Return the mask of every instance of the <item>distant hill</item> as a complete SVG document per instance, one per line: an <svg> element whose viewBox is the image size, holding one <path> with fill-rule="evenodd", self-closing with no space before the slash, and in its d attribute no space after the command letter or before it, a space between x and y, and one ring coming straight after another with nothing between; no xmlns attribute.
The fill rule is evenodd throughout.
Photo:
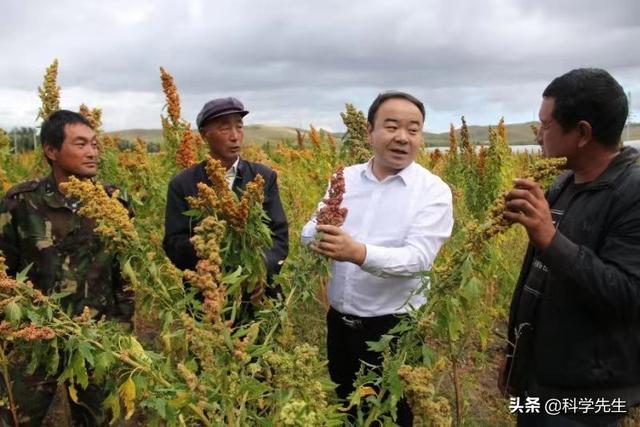
<svg viewBox="0 0 640 427"><path fill-rule="evenodd" d="M520 145L535 144L535 140L531 125L538 125L538 122L525 122L527 123L506 124L508 142L511 145ZM468 125L471 141L475 144L488 144L489 126ZM435 134L429 132L424 135L429 146L448 146L448 132ZM640 123L631 124L627 137L627 130L625 129L622 134L623 140L640 140ZM459 125L456 129L456 134L459 143L460 136Z"/></svg>
<svg viewBox="0 0 640 427"><path fill-rule="evenodd" d="M109 136L116 137L133 142L136 138L140 138L147 142L163 143L162 130L160 129L127 129L125 130L120 130L116 131L106 132Z"/></svg>
<svg viewBox="0 0 640 427"><path fill-rule="evenodd" d="M640 123L634 123L636 124L632 124L629 128L629 134L627 137L627 131L626 127L623 133L623 140L640 140Z"/></svg>
<svg viewBox="0 0 640 427"><path fill-rule="evenodd" d="M296 129L291 126L259 125L245 125L245 143L262 145L268 141L277 142L284 140L296 141ZM537 122L528 122L506 125L508 140L511 145L535 144L531 126ZM162 129L128 129L108 132L109 135L116 136L122 139L133 141L137 136L148 142L162 143ZM476 144L486 144L488 140L488 126L469 125L469 130L472 142ZM448 146L448 132L438 133L432 133L426 132L425 137L428 146ZM623 134L623 139L640 140L640 124L633 124L630 128L628 138L626 128ZM342 136L341 132L332 134L339 140ZM456 133L459 140L459 127L456 127Z"/></svg>
<svg viewBox="0 0 640 427"><path fill-rule="evenodd" d="M284 139L295 140L297 135L295 128L281 126L261 125L247 125L245 128L245 142L249 143L262 145L268 141L281 141ZM116 136L121 139L134 141L137 137L149 142L163 143L162 129L127 129L122 130L107 132L110 136Z"/></svg>
<svg viewBox="0 0 640 427"><path fill-rule="evenodd" d="M527 123L507 124L506 126L508 142L512 145L532 144L535 143L533 131L531 129L531 125L537 122L525 122ZM468 127L472 143L477 144L485 144L488 142L489 126L468 125ZM448 145L448 132L435 134L427 133L425 137L429 146L444 146ZM460 137L460 127L459 123L456 128L456 134L459 143ZM498 125L491 126L494 128Z"/></svg>
<svg viewBox="0 0 640 427"><path fill-rule="evenodd" d="M297 133L295 128L281 126L265 125L258 125L249 125L245 127L245 141L261 145L269 141L296 140L297 138Z"/></svg>

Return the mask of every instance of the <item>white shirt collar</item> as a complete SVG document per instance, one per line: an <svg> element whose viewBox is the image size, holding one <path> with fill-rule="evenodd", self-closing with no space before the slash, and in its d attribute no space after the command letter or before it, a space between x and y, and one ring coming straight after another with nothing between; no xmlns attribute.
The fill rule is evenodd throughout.
<svg viewBox="0 0 640 427"><path fill-rule="evenodd" d="M387 177L381 181L376 178L373 172L373 164L374 158L371 158L366 164L366 166L362 172L367 178L376 182L383 182L390 179L395 179L397 176L405 185L409 185L411 178L412 171L416 162L414 161L406 167L395 174Z"/></svg>
<svg viewBox="0 0 640 427"><path fill-rule="evenodd" d="M227 180L230 189L232 188L233 184L234 181L237 175L237 171L239 163L239 156L234 163L226 172L225 177Z"/></svg>
<svg viewBox="0 0 640 427"><path fill-rule="evenodd" d="M232 172L234 175L236 174L239 163L240 157L238 156L236 160L231 167L227 170L227 174L231 174Z"/></svg>

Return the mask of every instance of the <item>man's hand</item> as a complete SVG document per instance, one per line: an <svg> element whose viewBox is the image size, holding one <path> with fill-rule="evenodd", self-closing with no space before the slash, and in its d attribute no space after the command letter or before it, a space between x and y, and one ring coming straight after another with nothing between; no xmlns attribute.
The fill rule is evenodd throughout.
<svg viewBox="0 0 640 427"><path fill-rule="evenodd" d="M535 182L524 179L516 179L514 182L516 187L505 195L506 201L505 206L504 217L508 220L522 224L526 229L532 245L539 249L544 249L549 246L555 234L556 230L552 219L549 205L540 186Z"/></svg>
<svg viewBox="0 0 640 427"><path fill-rule="evenodd" d="M366 257L366 246L362 243L356 241L348 234L344 232L341 228L331 225L318 225L316 229L322 234L322 238L318 241L312 242L309 246L312 250L320 254L324 255L337 261L347 261L361 266Z"/></svg>

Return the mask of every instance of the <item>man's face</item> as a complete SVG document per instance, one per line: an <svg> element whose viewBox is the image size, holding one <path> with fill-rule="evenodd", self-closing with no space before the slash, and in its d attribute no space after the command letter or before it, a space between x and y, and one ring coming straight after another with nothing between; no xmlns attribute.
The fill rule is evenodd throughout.
<svg viewBox="0 0 640 427"><path fill-rule="evenodd" d="M572 157L578 147L578 143L580 136L578 129L565 131L552 115L555 107L555 99L550 97L544 97L539 112L539 118L541 123L540 130L537 137L537 141L541 146L544 157Z"/></svg>
<svg viewBox="0 0 640 427"><path fill-rule="evenodd" d="M383 102L376 113L373 126L368 125L368 138L374 152L374 168L381 172L384 177L394 174L408 166L415 160L417 153L423 142L422 128L423 124L423 117L418 107L411 102L402 98L392 98Z"/></svg>
<svg viewBox="0 0 640 427"><path fill-rule="evenodd" d="M52 167L65 177L73 175L82 178L94 177L98 171L98 164L99 152L97 146L97 140L94 132L90 127L83 124L67 124L64 128L64 140L59 150L48 144L44 144L45 155L52 161Z"/></svg>
<svg viewBox="0 0 640 427"><path fill-rule="evenodd" d="M244 135L243 120L241 114L229 114L214 119L205 125L201 132L203 139L207 142L211 156L225 164L227 168L231 167L239 155Z"/></svg>

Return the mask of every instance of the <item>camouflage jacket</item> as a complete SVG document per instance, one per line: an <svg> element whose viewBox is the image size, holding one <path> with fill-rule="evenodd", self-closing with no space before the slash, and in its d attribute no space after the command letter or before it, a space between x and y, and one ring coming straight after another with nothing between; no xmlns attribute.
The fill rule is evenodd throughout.
<svg viewBox="0 0 640 427"><path fill-rule="evenodd" d="M52 176L37 180L24 182L15 186L8 191L0 203L0 250L4 254L9 274L13 276L31 265L27 275L37 288L47 294L58 292L70 293L62 299L62 306L74 314L81 313L85 305L90 307L93 313L124 321L130 320L133 310L132 294L124 289L115 255L107 252L99 237L93 232L95 221L77 215L78 203L66 198L58 191ZM112 193L116 187L104 186L108 193ZM128 206L127 200L122 200L124 205Z"/></svg>

